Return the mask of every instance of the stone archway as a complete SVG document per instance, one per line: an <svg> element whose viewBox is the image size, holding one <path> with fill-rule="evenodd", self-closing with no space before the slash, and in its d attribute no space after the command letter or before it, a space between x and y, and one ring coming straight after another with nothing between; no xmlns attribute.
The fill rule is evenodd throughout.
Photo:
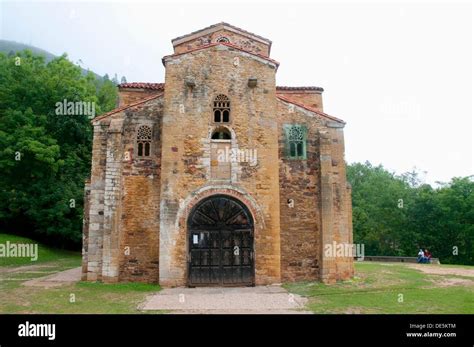
<svg viewBox="0 0 474 347"><path fill-rule="evenodd" d="M189 215L187 222L189 251L188 264L188 286L249 286L255 284L254 248L254 224L252 216L248 208L240 201L233 197L222 194L215 194L202 200L194 206Z"/></svg>

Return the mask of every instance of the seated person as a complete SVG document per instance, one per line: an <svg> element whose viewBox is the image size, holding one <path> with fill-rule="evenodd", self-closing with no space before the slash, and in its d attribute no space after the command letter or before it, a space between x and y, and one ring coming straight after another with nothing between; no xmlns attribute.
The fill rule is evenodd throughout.
<svg viewBox="0 0 474 347"><path fill-rule="evenodd" d="M422 249L420 249L418 254L417 261L419 263L423 263L423 259L425 258L425 255Z"/></svg>
<svg viewBox="0 0 474 347"><path fill-rule="evenodd" d="M432 254L430 253L428 249L425 249L424 254L425 260L426 258L426 263L431 263Z"/></svg>

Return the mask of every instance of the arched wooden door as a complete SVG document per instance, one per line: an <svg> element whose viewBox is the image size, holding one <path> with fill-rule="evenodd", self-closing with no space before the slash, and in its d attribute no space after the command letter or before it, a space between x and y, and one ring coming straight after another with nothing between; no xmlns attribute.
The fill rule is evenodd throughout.
<svg viewBox="0 0 474 347"><path fill-rule="evenodd" d="M189 252L188 267L188 286L247 286L254 285L254 258L253 254L254 234L252 217L246 206L236 199L225 195L216 195L205 199L196 205L191 212L188 218Z"/></svg>

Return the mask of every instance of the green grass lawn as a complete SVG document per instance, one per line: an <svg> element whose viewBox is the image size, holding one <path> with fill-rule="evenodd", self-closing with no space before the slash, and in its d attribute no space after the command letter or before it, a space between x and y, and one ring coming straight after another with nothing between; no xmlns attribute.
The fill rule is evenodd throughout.
<svg viewBox="0 0 474 347"><path fill-rule="evenodd" d="M331 285L313 282L285 284L285 286L290 292L304 296L308 298L307 308L316 313L352 313L423 314L474 313L474 278L466 276L446 275L435 275L427 274L412 268L405 264L389 263L355 262L356 274L353 280L346 281ZM473 269L474 267L462 266L463 269ZM450 269L456 266L445 266Z"/></svg>
<svg viewBox="0 0 474 347"><path fill-rule="evenodd" d="M49 275L58 272L81 266L81 253L58 250L39 245L39 256L37 261L33 262L28 258L0 258L0 313L142 313L137 308L138 304L144 300L146 296L159 291L160 287L156 285L133 283L108 284L89 282L83 282L52 288L32 287L24 286L23 283L28 280ZM0 234L0 243L11 242L26 243L35 242L28 239L6 234ZM145 313L153 313L152 310Z"/></svg>
<svg viewBox="0 0 474 347"><path fill-rule="evenodd" d="M79 252L73 252L64 250L60 250L48 247L38 243L30 239L14 235L0 233L0 244L7 244L8 241L11 244L38 244L38 257L36 261L32 261L31 258L23 257L0 257L0 266L21 265L33 265L46 262L52 261L69 259L70 260L75 260L77 264L80 264L80 256Z"/></svg>
<svg viewBox="0 0 474 347"><path fill-rule="evenodd" d="M284 284L289 292L302 295L308 298L307 309L319 313L474 313L474 277L448 274L440 275L427 274L412 268L407 264L389 263L355 262L356 276L352 280L330 285L314 282ZM108 284L89 282L79 282L51 288L24 286L25 281L81 266L81 256L79 252L71 252L52 249L39 245L39 257L36 263L24 258L0 258L0 313L143 313L136 308L147 296L160 290L158 285L135 283ZM28 243L33 241L12 235L0 234L0 244L6 241ZM463 266L441 265L446 269L474 269L474 267ZM147 310L146 313L161 313Z"/></svg>

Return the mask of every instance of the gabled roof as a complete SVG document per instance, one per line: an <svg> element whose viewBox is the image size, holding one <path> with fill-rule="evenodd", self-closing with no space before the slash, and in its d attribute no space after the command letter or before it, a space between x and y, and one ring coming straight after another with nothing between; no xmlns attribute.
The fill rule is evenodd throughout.
<svg viewBox="0 0 474 347"><path fill-rule="evenodd" d="M119 88L124 89L128 88L135 89L143 89L158 90L163 91L164 89L164 83L158 83L138 82L133 82L129 83L122 83L118 85Z"/></svg>
<svg viewBox="0 0 474 347"><path fill-rule="evenodd" d="M265 60L271 62L276 65L277 69L280 63L277 61L266 56L252 52L246 50L242 48L231 43L223 42L216 42L210 44L201 46L181 53L177 53L165 56L162 59L163 65L165 65L165 59L169 57L175 57L193 52L201 50L220 45L226 46L246 53L257 57Z"/></svg>
<svg viewBox="0 0 474 347"><path fill-rule="evenodd" d="M174 45L182 43L192 39L200 34L205 31L214 32L223 29L225 29L236 32L244 36L247 36L251 38L257 39L258 41L262 41L271 47L272 41L263 37L232 25L225 22L221 22L216 24L215 24L196 31L192 32L188 34L177 37L171 40Z"/></svg>
<svg viewBox="0 0 474 347"><path fill-rule="evenodd" d="M162 91L165 87L165 83L140 82L132 82L128 83L124 83L117 85L121 89L142 89L157 90ZM325 90L321 87L313 86L276 86L276 91L291 91L313 91L322 92Z"/></svg>
<svg viewBox="0 0 474 347"><path fill-rule="evenodd" d="M342 120L338 118L329 115L325 113L311 107L304 105L304 104L293 101L281 95L277 94L277 98L283 101L297 106L316 114L320 116L339 123L344 124L346 123Z"/></svg>
<svg viewBox="0 0 474 347"><path fill-rule="evenodd" d="M130 108L143 104L147 102L158 98L162 96L163 96L163 92L160 93L140 100L134 103L127 105L122 106L108 112L92 119L91 122L92 123L96 121L98 121L108 117L112 115L123 111Z"/></svg>

